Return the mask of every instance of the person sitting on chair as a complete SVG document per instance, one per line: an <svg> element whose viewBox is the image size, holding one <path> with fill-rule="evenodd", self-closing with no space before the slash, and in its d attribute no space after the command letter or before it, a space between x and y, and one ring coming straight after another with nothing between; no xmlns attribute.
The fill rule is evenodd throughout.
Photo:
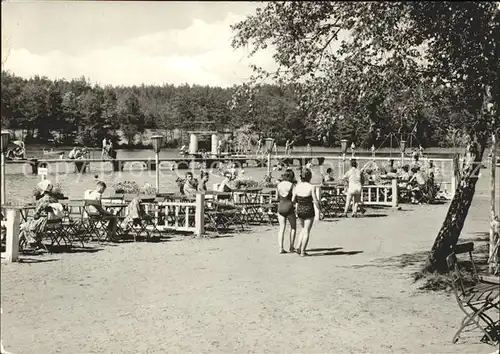
<svg viewBox="0 0 500 354"><path fill-rule="evenodd" d="M102 207L102 206L98 207L90 206L89 211L96 214L102 215L109 218L108 231L112 240L116 237L117 222L118 220L115 215ZM89 190L85 191L84 196L84 200L94 200L99 201L102 199L102 195L105 191L107 187L103 181L98 181L95 190Z"/></svg>
<svg viewBox="0 0 500 354"><path fill-rule="evenodd" d="M326 172L323 176L323 183L329 183L334 182L334 178L333 169L331 168L327 168Z"/></svg>
<svg viewBox="0 0 500 354"><path fill-rule="evenodd" d="M412 198L411 202L415 204L420 202L421 199L426 196L426 181L422 172L419 167L414 167L410 170L413 172L413 175L408 182L412 192Z"/></svg>
<svg viewBox="0 0 500 354"><path fill-rule="evenodd" d="M408 165L404 165L403 167L402 165L402 171L401 169L400 175L399 177L402 182L407 182L409 181L411 177L409 171L409 167Z"/></svg>
<svg viewBox="0 0 500 354"><path fill-rule="evenodd" d="M35 237L45 230L44 229L48 221L53 219L62 218L61 214L63 209L61 204L59 202L55 193L53 193L53 185L50 180L43 180L37 184L38 197L36 201L36 206L34 212L33 218L28 220L21 225L20 234L20 243L32 243L36 242L39 246L41 244L40 240Z"/></svg>
<svg viewBox="0 0 500 354"><path fill-rule="evenodd" d="M8 151L6 155L6 158L10 160L19 159L25 159L25 147L24 142L17 140L12 143L17 146L15 148Z"/></svg>
<svg viewBox="0 0 500 354"><path fill-rule="evenodd" d="M202 170L200 176L200 181L198 184L198 188L197 188L199 192L206 193L208 190L207 185L209 178L209 172L205 171Z"/></svg>
<svg viewBox="0 0 500 354"><path fill-rule="evenodd" d="M196 196L196 194L198 187L198 183L196 179L195 180L192 172L187 172L185 176L186 176L183 189L184 195L188 197L192 197Z"/></svg>
<svg viewBox="0 0 500 354"><path fill-rule="evenodd" d="M78 157L76 156L80 154L80 149L78 147L74 147L68 154L68 159L75 159Z"/></svg>
<svg viewBox="0 0 500 354"><path fill-rule="evenodd" d="M227 172L224 174L224 178L223 181L219 184L218 191L221 192L231 192L232 188L229 186L230 182L234 179L232 174L231 174Z"/></svg>

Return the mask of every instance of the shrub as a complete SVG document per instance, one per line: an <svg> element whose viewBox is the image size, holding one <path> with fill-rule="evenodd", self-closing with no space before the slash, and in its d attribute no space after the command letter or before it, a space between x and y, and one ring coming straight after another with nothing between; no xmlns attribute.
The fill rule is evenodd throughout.
<svg viewBox="0 0 500 354"><path fill-rule="evenodd" d="M121 194L139 194L140 192L140 188L138 184L134 181L121 181L113 184L112 187L115 191L116 193Z"/></svg>
<svg viewBox="0 0 500 354"><path fill-rule="evenodd" d="M147 183L143 187L139 187L136 181L121 181L113 183L112 187L117 194L127 194L156 195L156 188Z"/></svg>

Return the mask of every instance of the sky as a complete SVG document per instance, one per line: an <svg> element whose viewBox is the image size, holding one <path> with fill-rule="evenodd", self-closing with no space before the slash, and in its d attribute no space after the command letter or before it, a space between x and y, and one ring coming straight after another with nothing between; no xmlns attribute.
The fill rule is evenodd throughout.
<svg viewBox="0 0 500 354"><path fill-rule="evenodd" d="M173 84L179 85L184 83L225 87L241 83L251 75L246 49L233 50L230 45L232 34L230 25L242 20L249 14L253 13L258 4L250 2L183 2L167 1L163 2L73 1L12 1L2 1L2 68L27 79L35 75L46 76L51 79L70 79L84 76L92 82L107 85ZM262 52L250 62L269 68L274 67L270 52Z"/></svg>

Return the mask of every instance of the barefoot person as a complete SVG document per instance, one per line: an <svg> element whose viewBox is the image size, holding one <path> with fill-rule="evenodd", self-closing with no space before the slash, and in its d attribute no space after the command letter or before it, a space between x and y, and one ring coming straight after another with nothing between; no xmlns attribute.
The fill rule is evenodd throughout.
<svg viewBox="0 0 500 354"><path fill-rule="evenodd" d="M279 254L287 253L284 249L284 238L287 220L290 222L290 244L289 248L290 252L295 252L295 247L294 247L296 235L296 218L294 206L292 202L292 198L295 181L295 175L292 169L287 169L282 176L282 181L277 186L277 193L279 201L278 210L279 232Z"/></svg>
<svg viewBox="0 0 500 354"><path fill-rule="evenodd" d="M345 180L347 180L348 184L346 202L343 216L347 216L347 215L351 202L353 203L352 212L353 217L357 216L357 212L358 206L361 201L362 184L363 184L361 171L357 167L357 161L353 159L351 161L351 168L345 174L343 178Z"/></svg>
<svg viewBox="0 0 500 354"><path fill-rule="evenodd" d="M101 159L103 160L108 157L108 145L106 137L104 137L102 141L102 146Z"/></svg>
<svg viewBox="0 0 500 354"><path fill-rule="evenodd" d="M320 212L320 205L316 195L315 189L316 187L310 183L312 177L312 173L310 169L303 169L301 177L301 181L296 186L293 193L292 202L297 202L297 216L302 230L299 236L299 244L298 248L301 256L307 256L306 250L315 216L315 206Z"/></svg>

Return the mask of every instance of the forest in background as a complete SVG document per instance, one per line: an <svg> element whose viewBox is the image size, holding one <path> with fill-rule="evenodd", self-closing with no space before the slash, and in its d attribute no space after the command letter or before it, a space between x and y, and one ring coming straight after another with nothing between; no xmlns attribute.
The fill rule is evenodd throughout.
<svg viewBox="0 0 500 354"><path fill-rule="evenodd" d="M179 85L165 84L161 86L144 85L127 87L94 85L86 78L53 80L37 76L26 79L2 70L1 91L2 129L25 130L25 143L98 146L104 137L112 137L130 147L141 147L146 139L143 133L154 130L167 136L166 146L177 146L182 143L173 137L172 130L188 131L200 129L234 131L246 131L251 136L274 137L282 146L286 139L295 139L295 145L340 146L340 139L348 139L363 148L389 146L389 134L414 133L413 138L425 147L448 147L462 144L460 132L445 124L451 113L443 104L434 105L432 96L435 90L422 88L409 94L395 95L380 88L377 95L366 97L350 97L343 112L333 112L325 135L324 123L315 119L309 108L298 102L297 85L260 85L249 98L237 94L245 85L226 88L192 85Z"/></svg>

